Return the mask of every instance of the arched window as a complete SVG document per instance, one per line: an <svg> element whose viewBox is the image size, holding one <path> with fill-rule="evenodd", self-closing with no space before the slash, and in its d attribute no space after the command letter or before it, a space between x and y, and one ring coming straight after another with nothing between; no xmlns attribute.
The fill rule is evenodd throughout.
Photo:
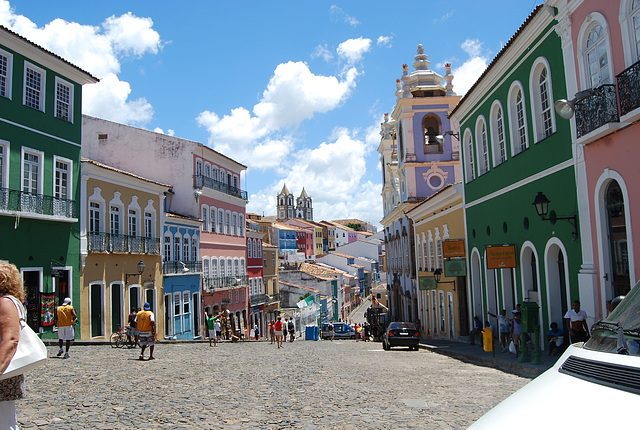
<svg viewBox="0 0 640 430"><path fill-rule="evenodd" d="M403 130L402 123L400 120L398 123L398 134L397 132L398 138L398 157L400 161L404 160L404 147Z"/></svg>
<svg viewBox="0 0 640 430"><path fill-rule="evenodd" d="M442 146L435 137L441 134L441 123L439 118L437 115L429 114L423 118L422 122L424 150L424 154L442 153Z"/></svg>
<svg viewBox="0 0 640 430"><path fill-rule="evenodd" d="M478 146L477 150L478 152L478 156L479 176L489 171L489 154L487 134L486 125L485 121L483 117L479 117L476 126L476 141Z"/></svg>
<svg viewBox="0 0 640 430"><path fill-rule="evenodd" d="M633 63L640 60L640 0L633 0L629 16L630 31L632 36L631 44L632 46L632 55L633 55L631 63Z"/></svg>
<svg viewBox="0 0 640 430"><path fill-rule="evenodd" d="M186 234L183 238L183 256L182 261L191 261L190 252L190 239Z"/></svg>
<svg viewBox="0 0 640 430"><path fill-rule="evenodd" d="M239 214L238 216L239 222L238 221L239 229L239 235L240 237L244 237L244 234L246 226L244 220L244 216L243 214Z"/></svg>
<svg viewBox="0 0 640 430"><path fill-rule="evenodd" d="M528 148L528 140L526 114L524 95L521 84L515 81L510 90L509 104L511 136L512 154L518 154Z"/></svg>
<svg viewBox="0 0 640 430"><path fill-rule="evenodd" d="M235 236L238 236L237 214L235 213L233 213L232 218L232 225L233 233L231 233Z"/></svg>
<svg viewBox="0 0 640 430"><path fill-rule="evenodd" d="M586 63L586 68L587 74L591 88L595 88L603 84L607 84L611 83L611 76L609 64L609 57L605 29L599 24L597 24L590 29L587 37L584 55L584 59Z"/></svg>
<svg viewBox="0 0 640 430"><path fill-rule="evenodd" d="M221 209L219 209L218 212L218 233L223 234L224 232L223 228L224 222L224 211Z"/></svg>
<svg viewBox="0 0 640 430"><path fill-rule="evenodd" d="M464 145L465 167L465 172L466 182L472 182L475 178L475 169L474 154L473 141L471 131L467 129L464 135Z"/></svg>
<svg viewBox="0 0 640 430"><path fill-rule="evenodd" d="M172 237L170 232L166 232L164 236L164 261L172 261Z"/></svg>
<svg viewBox="0 0 640 430"><path fill-rule="evenodd" d="M551 76L550 75L550 68L545 57L540 57L534 63L531 70L530 87L531 102L533 115L532 117L536 143L551 135L555 130L555 116L552 110L553 97Z"/></svg>
<svg viewBox="0 0 640 430"><path fill-rule="evenodd" d="M252 244L252 240L253 239L249 238L247 240L247 257L249 258L253 258Z"/></svg>
<svg viewBox="0 0 640 430"><path fill-rule="evenodd" d="M174 261L180 261L182 260L181 255L181 236L177 233L174 237L174 251L173 255Z"/></svg>
<svg viewBox="0 0 640 430"><path fill-rule="evenodd" d="M494 167L506 161L506 145L505 136L504 119L502 107L499 101L495 101L492 107L491 114L491 136L493 159L493 165Z"/></svg>

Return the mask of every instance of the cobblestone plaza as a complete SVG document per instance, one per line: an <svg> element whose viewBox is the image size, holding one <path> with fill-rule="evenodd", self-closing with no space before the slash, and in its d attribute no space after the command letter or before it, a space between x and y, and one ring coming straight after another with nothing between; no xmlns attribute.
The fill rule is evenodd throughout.
<svg viewBox="0 0 640 430"><path fill-rule="evenodd" d="M72 346L70 359L55 358L57 348L48 346L50 358L46 366L27 375L26 386L27 398L16 403L19 422L23 428L69 429L224 429L398 429L413 428L436 429L465 428L503 399L527 383L528 379L489 368L476 366L423 350L414 352L403 349L383 351L380 343L347 341L295 341L279 349L267 342L222 343L217 347L209 347L208 343L157 344L154 361L138 361L139 349L115 349L106 345Z"/></svg>

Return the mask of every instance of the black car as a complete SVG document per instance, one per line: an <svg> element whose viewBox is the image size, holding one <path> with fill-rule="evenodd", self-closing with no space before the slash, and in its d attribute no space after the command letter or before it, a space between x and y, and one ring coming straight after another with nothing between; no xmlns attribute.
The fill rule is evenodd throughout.
<svg viewBox="0 0 640 430"><path fill-rule="evenodd" d="M384 350L388 350L392 347L397 346L406 346L416 351L419 349L420 333L416 328L415 324L407 322L391 322L383 335L382 341Z"/></svg>

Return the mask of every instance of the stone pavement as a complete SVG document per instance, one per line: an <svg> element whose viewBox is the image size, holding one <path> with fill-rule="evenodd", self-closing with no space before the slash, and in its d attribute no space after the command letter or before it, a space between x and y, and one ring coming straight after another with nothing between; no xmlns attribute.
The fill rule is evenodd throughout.
<svg viewBox="0 0 640 430"><path fill-rule="evenodd" d="M527 383L530 379L486 367L474 365L423 349L413 352L400 348L384 352L380 343L347 341L309 341L297 340L278 349L267 341L250 341L234 344L225 342L216 347L209 347L208 342L173 342L156 345L155 361L138 361L139 349L116 349L104 344L77 342L71 348L71 359L56 358L57 346L48 346L50 358L45 366L26 375L27 398L16 402L19 422L24 429L232 429L464 429L506 397Z"/></svg>

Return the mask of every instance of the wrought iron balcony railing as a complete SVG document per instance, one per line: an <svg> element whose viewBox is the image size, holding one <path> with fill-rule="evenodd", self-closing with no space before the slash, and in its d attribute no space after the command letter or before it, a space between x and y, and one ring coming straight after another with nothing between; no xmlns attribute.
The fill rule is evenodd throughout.
<svg viewBox="0 0 640 430"><path fill-rule="evenodd" d="M247 192L223 182L218 181L212 178L201 175L194 175L194 184L196 188L202 188L204 187L219 191L232 196L238 197L244 200L248 200Z"/></svg>
<svg viewBox="0 0 640 430"><path fill-rule="evenodd" d="M616 76L618 91L618 95L620 106L620 115L622 116L632 111L640 106L640 60Z"/></svg>
<svg viewBox="0 0 640 430"><path fill-rule="evenodd" d="M39 194L33 194L26 192L4 188L0 188L0 210L53 216L71 219L77 218L78 211L76 202L72 200L56 198L56 197Z"/></svg>
<svg viewBox="0 0 640 430"><path fill-rule="evenodd" d="M202 261L163 261L163 274L190 274L194 273L199 274L202 270Z"/></svg>
<svg viewBox="0 0 640 430"><path fill-rule="evenodd" d="M216 290L236 287L245 286L247 285L247 275L243 276L219 277L203 277L203 290L210 292Z"/></svg>
<svg viewBox="0 0 640 430"><path fill-rule="evenodd" d="M254 306L262 303L266 303L268 302L268 298L266 294L253 294L255 295L250 295L250 306Z"/></svg>
<svg viewBox="0 0 640 430"><path fill-rule="evenodd" d="M160 242L159 238L144 237L140 236L117 235L106 233L96 233L90 232L88 235L88 251L93 252L127 253L160 255Z"/></svg>
<svg viewBox="0 0 640 430"><path fill-rule="evenodd" d="M578 139L606 124L619 122L619 116L617 104L616 90L614 85L607 84L595 89L593 95L575 103L576 130Z"/></svg>

